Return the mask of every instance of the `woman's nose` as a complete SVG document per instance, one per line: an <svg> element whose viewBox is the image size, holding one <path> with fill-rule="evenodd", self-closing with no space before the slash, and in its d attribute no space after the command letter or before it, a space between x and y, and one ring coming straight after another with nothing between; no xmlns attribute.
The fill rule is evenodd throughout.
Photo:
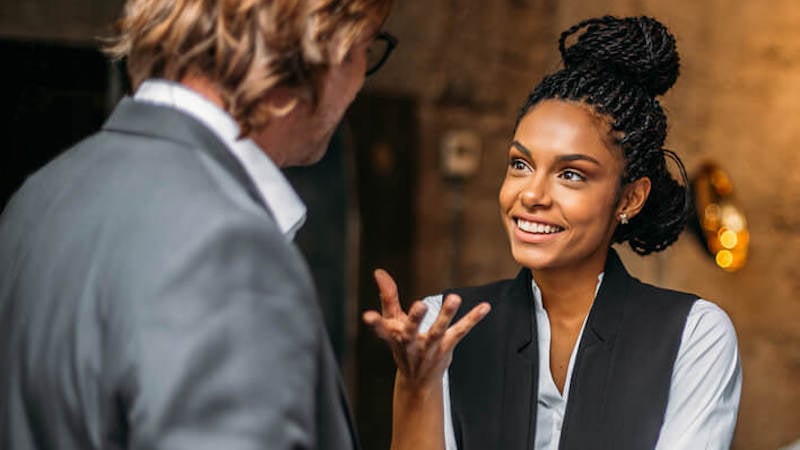
<svg viewBox="0 0 800 450"><path fill-rule="evenodd" d="M542 182L531 182L519 193L519 199L522 205L527 208L533 208L539 206L548 206L551 200L546 184Z"/></svg>

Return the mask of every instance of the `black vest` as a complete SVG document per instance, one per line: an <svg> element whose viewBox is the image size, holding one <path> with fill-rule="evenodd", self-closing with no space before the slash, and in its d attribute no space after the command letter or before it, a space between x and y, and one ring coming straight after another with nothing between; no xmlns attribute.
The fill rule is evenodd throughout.
<svg viewBox="0 0 800 450"><path fill-rule="evenodd" d="M654 448L662 425L670 388L672 371L687 316L697 296L658 288L642 283L629 275L613 249L609 253L600 290L590 311L574 364L559 449L564 450L641 450ZM531 290L531 272L524 268L516 278L487 285L450 291L462 295L463 303L455 320L482 301L489 301L493 308L489 315L470 332L455 349L449 373L453 426L459 450L527 450L533 448L536 429L539 362L535 308Z"/></svg>

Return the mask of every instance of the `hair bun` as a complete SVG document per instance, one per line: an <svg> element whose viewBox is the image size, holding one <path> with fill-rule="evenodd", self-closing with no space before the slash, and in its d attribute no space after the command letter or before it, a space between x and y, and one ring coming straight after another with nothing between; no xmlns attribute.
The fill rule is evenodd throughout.
<svg viewBox="0 0 800 450"><path fill-rule="evenodd" d="M563 32L559 41L559 46L565 66L569 68L589 67L593 66L601 70L630 81L642 87L653 97L664 94L675 82L679 73L679 58L674 37L661 22L649 17L640 17L620 18L605 16L584 21ZM567 38L583 30L574 43L568 47L564 46Z"/></svg>

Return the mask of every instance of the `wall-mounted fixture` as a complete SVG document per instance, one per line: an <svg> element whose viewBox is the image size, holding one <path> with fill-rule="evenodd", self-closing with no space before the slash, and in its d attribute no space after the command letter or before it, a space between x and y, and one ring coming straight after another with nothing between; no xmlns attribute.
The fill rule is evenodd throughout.
<svg viewBox="0 0 800 450"><path fill-rule="evenodd" d="M729 176L723 169L713 162L706 162L701 167L692 181L696 219L693 228L718 266L727 271L731 272L741 269L747 262L749 242L749 234L745 214L735 201L733 184Z"/></svg>
<svg viewBox="0 0 800 450"><path fill-rule="evenodd" d="M440 163L443 174L448 180L455 181L464 181L476 174L480 166L481 150L481 141L479 136L475 132L467 130L450 130L444 134L441 141L440 154Z"/></svg>
<svg viewBox="0 0 800 450"><path fill-rule="evenodd" d="M479 170L482 150L481 140L478 134L470 130L449 130L444 133L441 139L440 150L440 170L450 189L450 202L449 206L451 219L450 238L451 243L449 285L453 286L461 284L460 275L460 268L462 256L464 211L464 186L467 180L475 176Z"/></svg>

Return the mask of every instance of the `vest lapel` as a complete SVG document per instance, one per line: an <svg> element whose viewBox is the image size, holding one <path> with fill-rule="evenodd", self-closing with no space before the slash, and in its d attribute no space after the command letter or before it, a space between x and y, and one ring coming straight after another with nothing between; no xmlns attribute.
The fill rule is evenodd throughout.
<svg viewBox="0 0 800 450"><path fill-rule="evenodd" d="M668 398L672 371L687 315L697 296L657 288L641 283L628 275L615 252L610 250L605 268L603 281L590 312L576 355L559 448L563 450L636 450L652 448L656 445ZM530 273L524 269L516 279L456 291L465 299L461 309L467 311L483 299L492 302L493 310L456 348L450 370L450 389L456 438L460 450L502 449L507 450L531 449L534 443L538 389L539 357Z"/></svg>
<svg viewBox="0 0 800 450"><path fill-rule="evenodd" d="M522 269L516 278L478 287L445 291L444 296L453 291L461 296L463 301L455 320L483 300L492 303L492 312L466 336L456 348L449 371L453 425L458 448L464 450L502 449L507 450L532 450L534 441L538 390L538 346L536 342L536 330L530 271Z"/></svg>
<svg viewBox="0 0 800 450"><path fill-rule="evenodd" d="M610 249L606 263L602 283L589 314L583 336L580 342L572 374L569 394L559 448L563 450L572 449L600 448L604 426L602 419L605 415L607 386L612 368L612 355L619 328L622 322L624 306L630 289L631 280L615 251Z"/></svg>
<svg viewBox="0 0 800 450"><path fill-rule="evenodd" d="M503 416L500 437L503 449L533 449L535 431L538 388L539 359L534 306L531 290L531 275L529 270L523 269L508 287L507 302L508 307L506 319L510 330L506 357L503 398Z"/></svg>

